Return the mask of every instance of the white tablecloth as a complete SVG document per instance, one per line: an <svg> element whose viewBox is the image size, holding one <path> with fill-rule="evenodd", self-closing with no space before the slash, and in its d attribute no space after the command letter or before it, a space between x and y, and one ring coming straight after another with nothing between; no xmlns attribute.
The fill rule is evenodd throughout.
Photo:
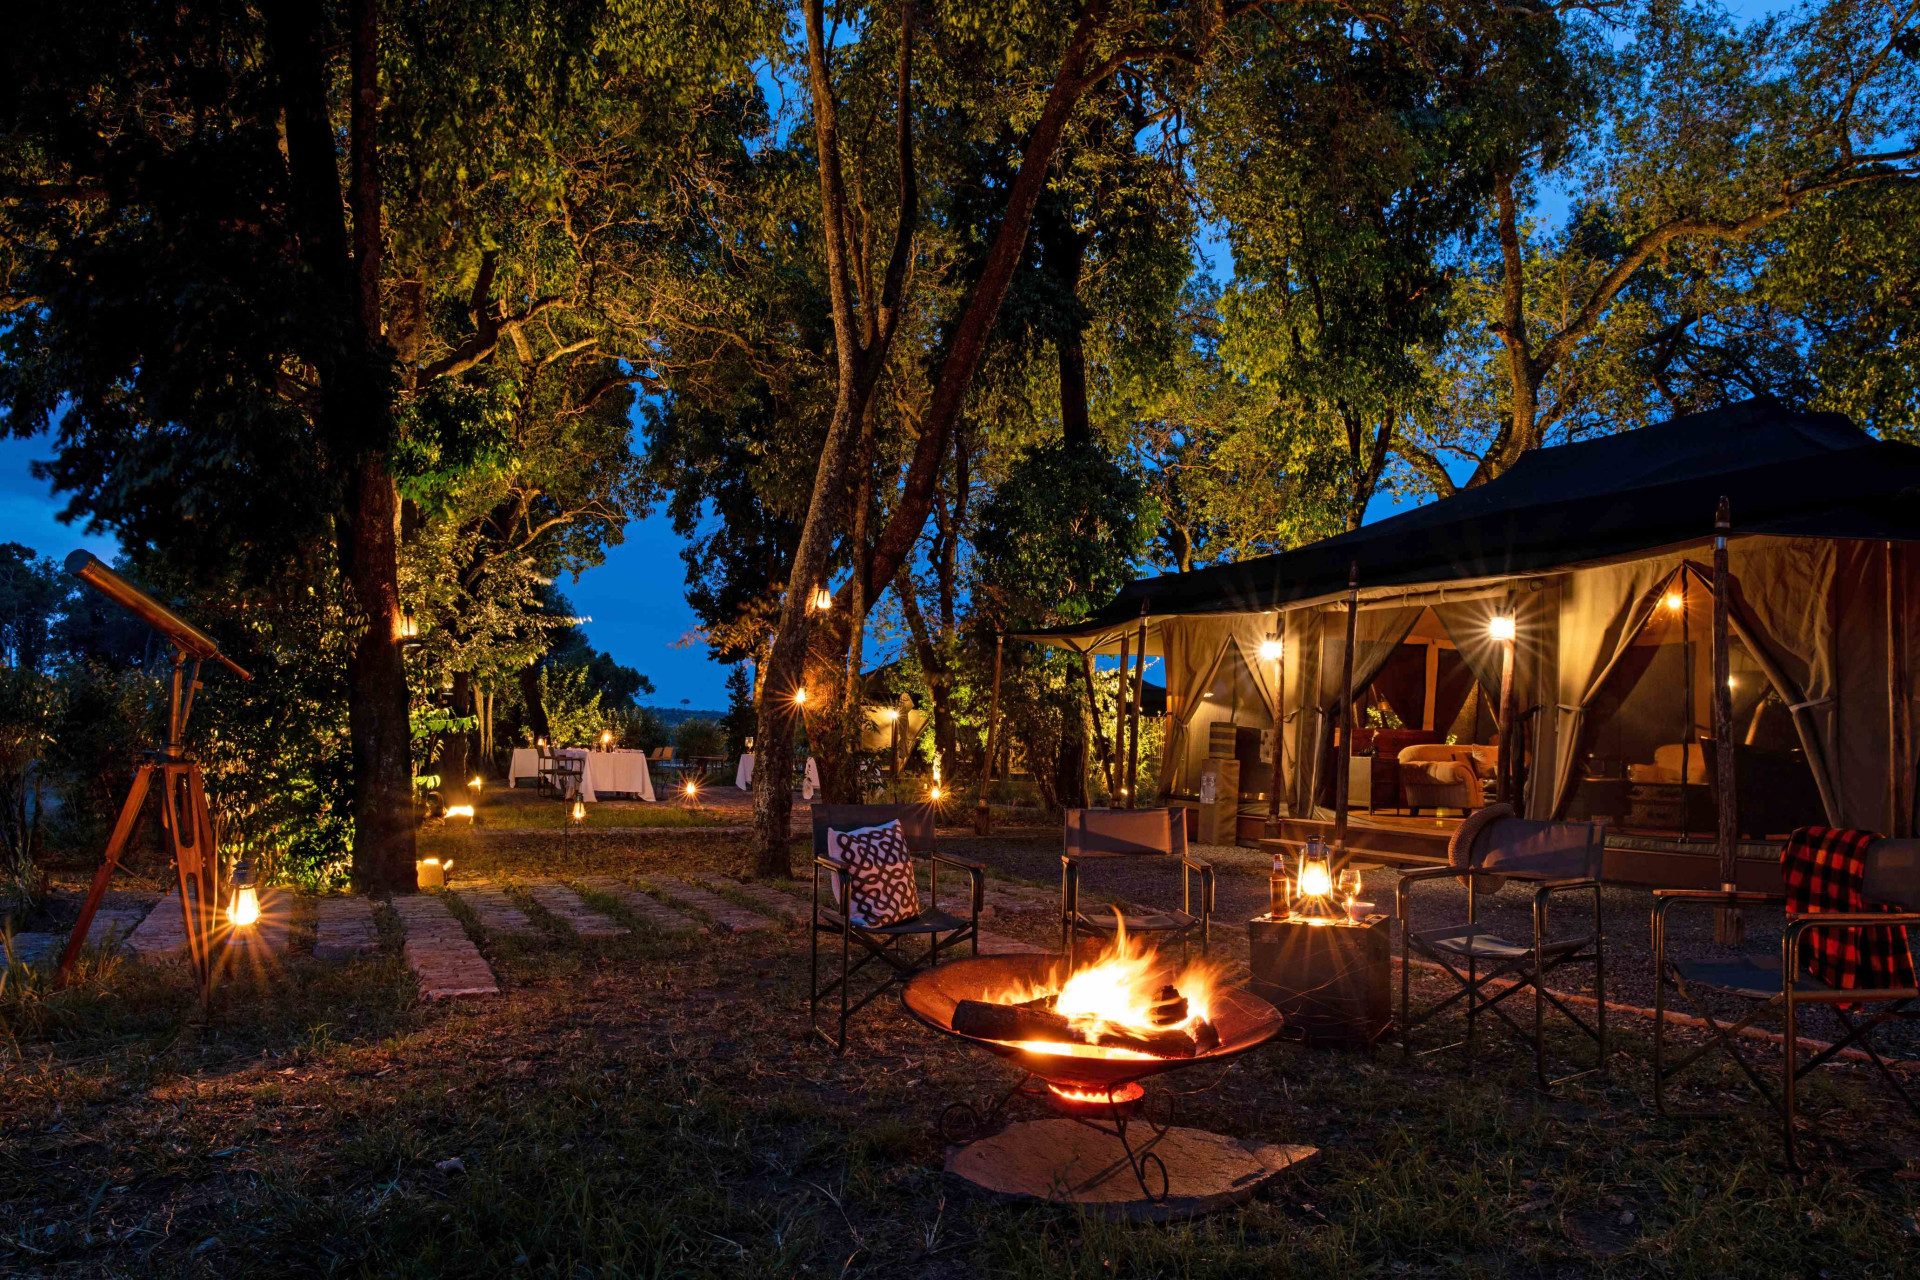
<svg viewBox="0 0 1920 1280"><path fill-rule="evenodd" d="M754 753L744 753L740 759L736 773L736 787L741 790L750 790L754 768ZM802 792L804 799L811 801L819 787L817 767L813 759L809 757L806 762Z"/></svg>
<svg viewBox="0 0 1920 1280"><path fill-rule="evenodd" d="M644 751L595 752L569 748L561 754L584 759L580 798L587 802L597 802L597 791L634 794L649 802L656 799ZM533 748L518 748L511 753L509 786L515 785L519 778L538 779L538 756Z"/></svg>

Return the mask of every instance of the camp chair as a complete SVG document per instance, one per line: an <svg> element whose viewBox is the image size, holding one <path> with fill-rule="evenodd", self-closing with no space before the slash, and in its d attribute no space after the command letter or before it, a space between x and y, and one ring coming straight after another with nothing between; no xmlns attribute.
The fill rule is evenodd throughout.
<svg viewBox="0 0 1920 1280"><path fill-rule="evenodd" d="M1428 1054L1463 1044L1473 1054L1478 1016L1491 1012L1534 1051L1537 1079L1542 1089L1606 1067L1604 940L1599 879L1604 845L1604 827L1597 824L1537 821L1497 816L1468 833L1467 863L1403 872L1396 891L1396 913L1401 935L1400 1034L1405 1054L1413 1056L1412 1032L1458 1001L1466 1001L1467 1032L1464 1041L1423 1051ZM1497 935L1478 923L1478 898L1498 891L1506 878L1534 886L1531 939L1517 943ZM1549 1003L1597 1044L1596 1066L1550 1081L1546 1075L1544 1016ZM1412 891L1419 883L1448 876L1470 877L1465 921L1414 930L1412 922ZM1594 968L1595 1022L1591 1026L1545 986L1547 975L1568 964L1591 963ZM1410 971L1415 953L1437 963L1461 988L1416 1015L1410 1005ZM1549 908L1552 896L1569 892L1592 893L1591 926L1557 937L1550 927ZM1501 1005L1522 989L1534 992L1534 1018L1529 1032ZM1489 996L1489 985L1498 982L1511 983Z"/></svg>
<svg viewBox="0 0 1920 1280"><path fill-rule="evenodd" d="M935 843L935 811L933 805L816 805L812 807L814 857L810 965L810 1030L840 1053L846 1052L848 1020L868 1004L964 944L977 956L979 919L984 903L985 866L938 854ZM846 879L843 866L829 858L828 831L850 831L879 825L898 819L910 853L929 862L932 888L918 916L892 925L870 928L851 923L846 906ZM970 895L964 918L939 909L938 876L941 865L962 869L970 878ZM839 940L839 976L821 985L820 942L823 935ZM853 979L876 960L886 969L884 980L857 1000L852 999ZM839 997L838 1031L831 1035L820 1027L820 1005L837 993ZM925 937L928 945L923 953L913 954L902 945L912 937ZM827 898L822 898L822 872L826 875ZM856 962L851 957L857 946L863 953Z"/></svg>
<svg viewBox="0 0 1920 1280"><path fill-rule="evenodd" d="M1850 1047L1862 1049L1911 1112L1920 1118L1920 1107L1873 1047L1869 1035L1884 1022L1920 1020L1920 1010L1907 1007L1920 996L1920 988L1835 990L1806 971L1801 944L1809 929L1840 925L1881 928L1920 923L1920 839L1880 839L1870 845L1863 894L1870 902L1897 910L1859 914L1826 912L1787 916L1779 958L1744 956L1712 961L1667 960L1666 915L1676 907L1784 906L1784 895L1706 890L1655 890L1652 927L1656 967L1654 1081L1656 1108L1662 1116L1709 1119L1725 1112L1681 1112L1667 1107L1667 1083L1717 1047L1727 1053L1770 1107L1781 1115L1788 1166L1798 1169L1795 1147L1796 1083ZM1778 1098L1739 1047L1737 1038L1761 1016L1777 1006L1783 1010L1783 1055ZM1713 1039L1669 1064L1665 1054L1666 990L1671 985L1710 1029ZM1797 1067L1798 1011L1801 1005L1825 1005L1833 1011L1845 1035ZM1708 994L1748 1001L1747 1012L1732 1023L1720 1023L1702 998ZM1850 1014L1841 1004L1885 1004L1871 1015Z"/></svg>
<svg viewBox="0 0 1920 1280"><path fill-rule="evenodd" d="M1062 948L1072 964L1078 937L1084 932L1103 937L1113 932L1119 922L1110 912L1088 913L1080 909L1081 862L1085 860L1124 857L1176 860L1181 868L1182 906L1178 911L1122 910L1123 925L1128 932L1180 939L1184 951L1196 929L1201 937L1203 954L1209 947L1215 883L1212 864L1188 858L1184 810L1068 809L1065 816L1061 916ZM1200 872L1201 892L1198 914L1193 910L1192 873Z"/></svg>

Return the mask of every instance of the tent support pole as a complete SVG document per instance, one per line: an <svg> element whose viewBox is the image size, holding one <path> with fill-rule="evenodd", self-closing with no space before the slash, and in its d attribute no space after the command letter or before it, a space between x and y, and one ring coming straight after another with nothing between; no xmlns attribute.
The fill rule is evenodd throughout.
<svg viewBox="0 0 1920 1280"><path fill-rule="evenodd" d="M984 836L991 833L991 814L988 795L995 761L1004 635L997 632L996 637L986 750L975 814L975 829L977 834Z"/></svg>
<svg viewBox="0 0 1920 1280"><path fill-rule="evenodd" d="M1890 541L1884 544L1886 588L1887 635L1888 756L1890 820L1887 833L1896 839L1912 835L1912 772L1906 662L1907 656L1902 641L1906 602L1897 545Z"/></svg>
<svg viewBox="0 0 1920 1280"><path fill-rule="evenodd" d="M1126 763L1131 701L1131 631L1124 631L1121 636L1118 673L1115 740L1115 789L1110 791L1109 802L1113 807L1123 807L1128 797L1128 787Z"/></svg>
<svg viewBox="0 0 1920 1280"><path fill-rule="evenodd" d="M1334 842L1336 856L1344 860L1348 819L1353 729L1353 681L1357 618L1358 565L1357 559L1350 561L1349 594L1347 605L1346 640L1343 658L1343 676L1340 721L1340 745L1335 754L1335 823Z"/></svg>
<svg viewBox="0 0 1920 1280"><path fill-rule="evenodd" d="M1732 892L1736 887L1736 845L1738 837L1738 810L1732 716L1730 653L1730 577L1728 565L1728 537L1730 530L1730 503L1723 495L1716 509L1713 557L1712 690L1712 717L1716 751L1715 755L1717 800L1716 848L1723 891ZM1715 942L1732 947L1744 940L1744 918L1737 908L1720 908L1715 915ZM1685 777L1683 756L1682 792L1684 813Z"/></svg>
<svg viewBox="0 0 1920 1280"><path fill-rule="evenodd" d="M1275 616L1274 641L1277 647L1271 715L1273 736L1271 777L1269 784L1268 822L1276 822L1279 816L1280 796L1284 778L1284 682L1285 668L1284 623L1285 613Z"/></svg>
<svg viewBox="0 0 1920 1280"><path fill-rule="evenodd" d="M1137 808L1140 721L1144 690L1144 669L1147 634L1146 605L1143 601L1135 656L1131 717L1126 770L1127 809Z"/></svg>
<svg viewBox="0 0 1920 1280"><path fill-rule="evenodd" d="M1501 673L1498 712L1499 748L1496 771L1496 803L1509 803L1512 797L1517 729L1514 702L1515 662L1517 638L1510 636L1501 640ZM1509 617L1518 614L1509 601Z"/></svg>
<svg viewBox="0 0 1920 1280"><path fill-rule="evenodd" d="M1088 698L1087 705L1096 749L1098 753L1108 796L1110 801L1117 786L1114 753L1109 747L1107 738L1100 722L1101 712L1098 703L1092 647L1080 651L1083 672Z"/></svg>

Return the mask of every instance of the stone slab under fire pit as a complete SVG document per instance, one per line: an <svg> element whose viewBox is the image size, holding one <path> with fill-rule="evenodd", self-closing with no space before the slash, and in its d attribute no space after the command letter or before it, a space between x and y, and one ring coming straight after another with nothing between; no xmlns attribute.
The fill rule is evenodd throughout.
<svg viewBox="0 0 1920 1280"><path fill-rule="evenodd" d="M1074 1204L1107 1218L1143 1221L1175 1221L1201 1216L1246 1202L1260 1186L1287 1170L1303 1168L1319 1158L1318 1148L1229 1137L1175 1126L1151 1148L1169 1172L1167 1199L1153 1202L1143 1192L1130 1167L1119 1137L1064 1117L1011 1124L998 1133L949 1151L945 1171L982 1191L1008 1200ZM1150 1132L1144 1124L1134 1126L1131 1135L1137 1150Z"/></svg>

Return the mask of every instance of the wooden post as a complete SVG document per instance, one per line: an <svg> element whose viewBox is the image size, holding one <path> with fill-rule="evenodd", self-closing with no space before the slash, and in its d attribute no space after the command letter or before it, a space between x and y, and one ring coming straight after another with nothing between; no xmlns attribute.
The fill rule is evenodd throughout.
<svg viewBox="0 0 1920 1280"><path fill-rule="evenodd" d="M1349 806L1349 782L1353 732L1353 696L1354 652L1356 640L1358 567L1356 558L1350 562L1350 574L1345 647L1343 658L1343 680L1341 691L1340 746L1335 755L1335 823L1334 844L1336 856L1344 856Z"/></svg>
<svg viewBox="0 0 1920 1280"><path fill-rule="evenodd" d="M1908 686L1904 640L1906 600L1897 545L1888 541L1885 545L1887 635L1888 759L1890 819L1886 834L1902 839L1912 834L1912 776Z"/></svg>
<svg viewBox="0 0 1920 1280"><path fill-rule="evenodd" d="M991 816L988 793L993 772L997 742L998 708L999 702L1004 636L997 633L993 670L986 752L977 801L975 819L976 833L983 836L991 833Z"/></svg>
<svg viewBox="0 0 1920 1280"><path fill-rule="evenodd" d="M1508 636L1500 639L1502 658L1498 714L1500 739L1496 776L1496 803L1509 803L1512 794L1513 762L1517 737L1514 709L1514 689L1517 636ZM1516 625L1518 616L1509 608Z"/></svg>
<svg viewBox="0 0 1920 1280"><path fill-rule="evenodd" d="M1727 544L1730 527L1730 503L1723 495L1716 509L1713 557L1712 692L1712 717L1715 742L1718 801L1716 848L1723 892L1736 891L1736 845L1738 837L1738 813L1730 680L1730 581ZM1722 945L1739 945L1744 939L1744 918L1737 908L1721 908L1715 915L1715 940ZM1683 808L1685 778L1683 771Z"/></svg>
<svg viewBox="0 0 1920 1280"><path fill-rule="evenodd" d="M1273 756L1269 792L1268 820L1277 822L1281 790L1284 778L1284 740L1284 681L1285 659L1283 614L1276 616L1273 642L1276 647L1274 662L1274 692L1272 700Z"/></svg>
<svg viewBox="0 0 1920 1280"><path fill-rule="evenodd" d="M1131 722L1128 746L1127 770L1127 808L1131 809L1137 807L1137 783L1140 722L1144 690L1144 668L1147 633L1146 605L1143 601L1138 641L1135 654Z"/></svg>
<svg viewBox="0 0 1920 1280"><path fill-rule="evenodd" d="M1684 709L1682 720L1680 778L1680 811L1681 837L1686 837L1690 832L1688 796L1687 789L1690 770L1690 753L1697 723L1694 706L1695 678L1691 655L1690 614L1690 573L1683 567L1680 574L1680 583Z"/></svg>
<svg viewBox="0 0 1920 1280"><path fill-rule="evenodd" d="M990 697L989 720L984 766L977 800L976 817L976 829L981 835L989 834L991 827L991 817L988 793L997 759L997 736L1004 640L1004 634L996 633L994 662Z"/></svg>
<svg viewBox="0 0 1920 1280"><path fill-rule="evenodd" d="M1113 807L1125 807L1125 795L1128 791L1126 760L1131 701L1131 678L1130 665L1132 633L1126 630L1121 636L1116 717L1115 750L1116 788L1110 792L1110 802Z"/></svg>

